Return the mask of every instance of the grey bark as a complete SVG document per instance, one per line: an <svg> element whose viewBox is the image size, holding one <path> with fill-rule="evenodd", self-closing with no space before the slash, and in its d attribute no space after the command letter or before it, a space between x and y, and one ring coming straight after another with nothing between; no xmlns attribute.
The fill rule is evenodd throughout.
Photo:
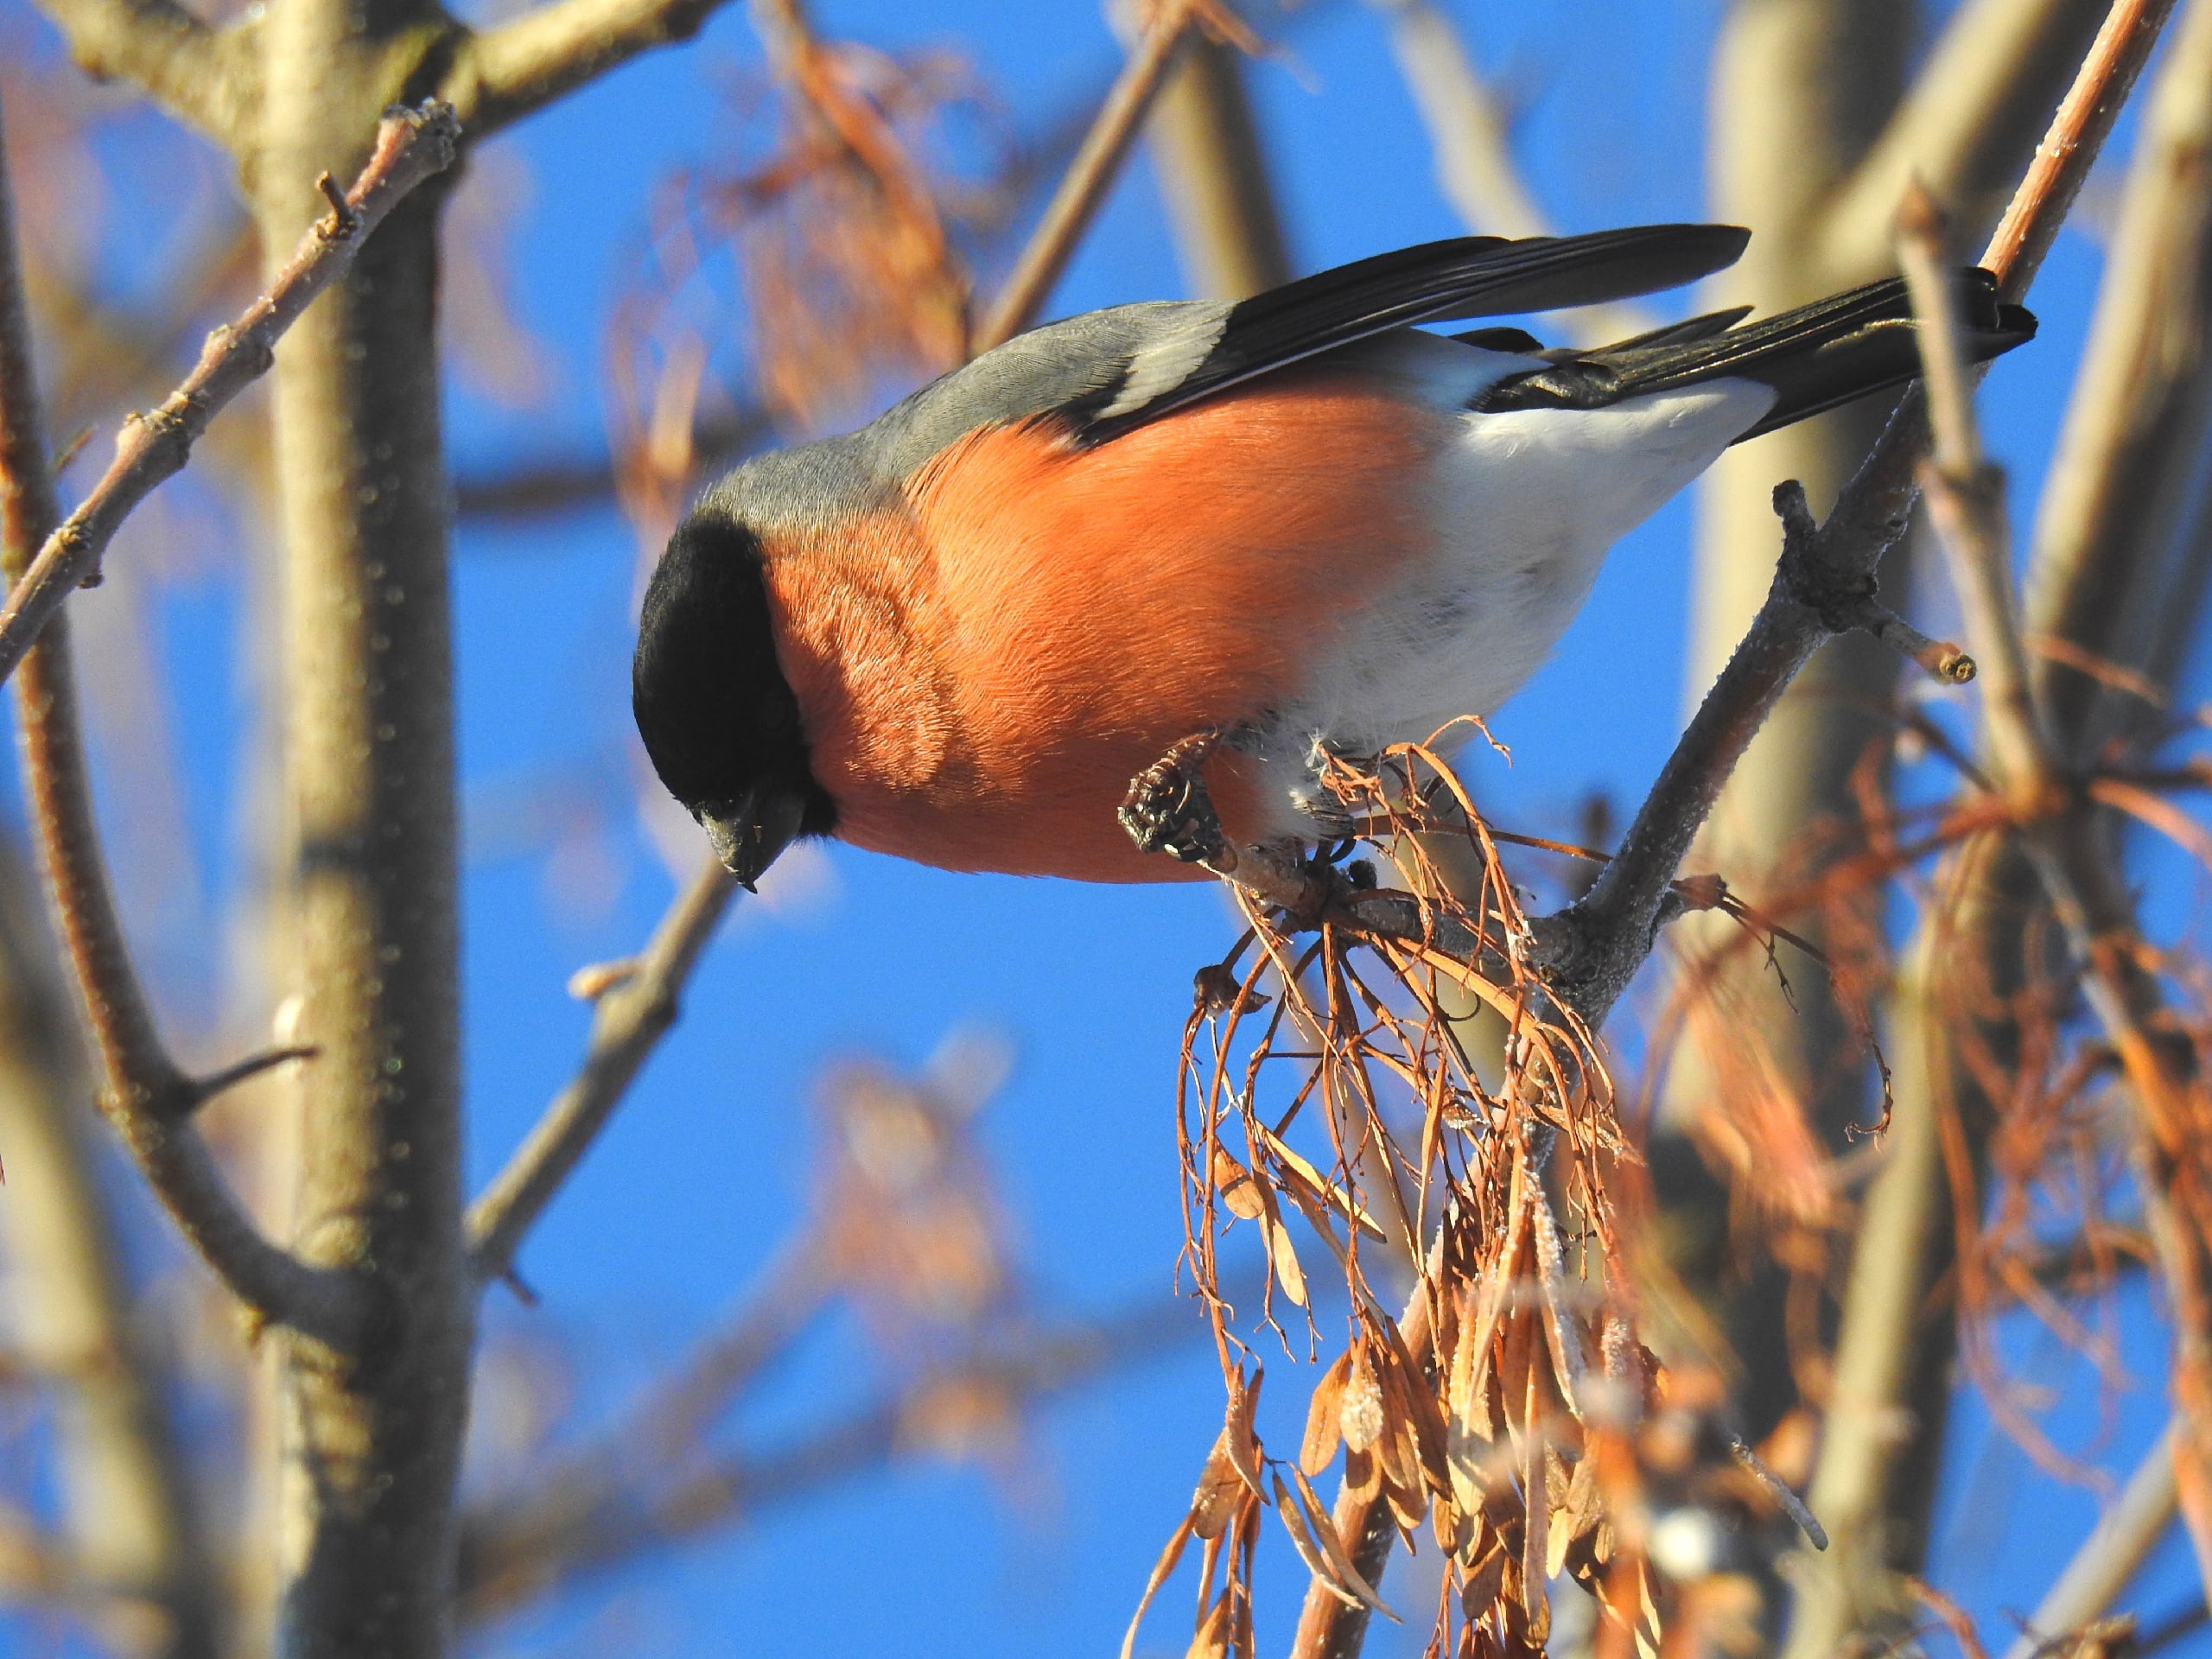
<svg viewBox="0 0 2212 1659"><path fill-rule="evenodd" d="M279 348L273 402L286 590L289 805L296 835L287 907L296 918L301 1039L321 1052L299 1076L304 1126L296 1249L310 1262L366 1274L377 1291L376 1328L353 1357L286 1332L280 1363L287 1422L279 1537L279 1645L295 1656L429 1656L448 1642L454 1486L466 1419L474 1309L461 1232L457 884L448 545L448 491L442 451L436 293L441 181L405 201ZM442 26L442 14L403 0L276 0L264 22L265 105L253 176L264 245L276 258L315 209L316 175L351 175L381 107L404 94L416 41Z"/></svg>

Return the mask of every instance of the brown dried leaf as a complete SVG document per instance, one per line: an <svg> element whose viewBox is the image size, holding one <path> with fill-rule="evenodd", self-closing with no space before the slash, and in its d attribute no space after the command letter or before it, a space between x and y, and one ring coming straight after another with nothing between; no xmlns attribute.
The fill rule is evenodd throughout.
<svg viewBox="0 0 2212 1659"><path fill-rule="evenodd" d="M1271 1202L1262 1222L1266 1235L1269 1255L1277 1281L1287 1296L1300 1307L1307 1306L1309 1299L1306 1281L1287 1230Z"/></svg>
<svg viewBox="0 0 2212 1659"><path fill-rule="evenodd" d="M1580 1539L1592 1533L1601 1519L1603 1497L1598 1478L1598 1458L1586 1452L1577 1461L1562 1503L1555 1517L1555 1523L1572 1539Z"/></svg>
<svg viewBox="0 0 2212 1659"><path fill-rule="evenodd" d="M1363 1605L1396 1623L1402 1623L1358 1571L1344 1549L1333 1520L1301 1471L1294 1467L1292 1471L1298 1492L1295 1503L1279 1475L1273 1477L1277 1507L1292 1527L1294 1543L1301 1531L1321 1559L1319 1563L1308 1555L1308 1564L1323 1581L1351 1605Z"/></svg>
<svg viewBox="0 0 2212 1659"><path fill-rule="evenodd" d="M1351 1345L1347 1378L1342 1387L1339 1421L1344 1442L1351 1452L1364 1454L1371 1451L1382 1437L1386 1424L1382 1390L1367 1342L1363 1337Z"/></svg>
<svg viewBox="0 0 2212 1659"><path fill-rule="evenodd" d="M1461 1580L1460 1599L1463 1610L1469 1621L1480 1620L1491 1611L1502 1587L1508 1555L1502 1541L1493 1532L1488 1535L1489 1548L1482 1554L1476 1564L1465 1570Z"/></svg>
<svg viewBox="0 0 2212 1659"><path fill-rule="evenodd" d="M1220 1443L1234 1468L1253 1495L1265 1500L1266 1493L1261 1481L1262 1447L1253 1427L1263 1372L1256 1367L1249 1382L1246 1384L1240 1368L1232 1385Z"/></svg>
<svg viewBox="0 0 2212 1659"><path fill-rule="evenodd" d="M1400 1529L1410 1538L1419 1529L1425 1519L1428 1505L1427 1495L1417 1481L1410 1485L1402 1485L1386 1475L1381 1484L1382 1495Z"/></svg>
<svg viewBox="0 0 2212 1659"><path fill-rule="evenodd" d="M1348 1605L1361 1605L1360 1600L1345 1584L1338 1580L1331 1564L1313 1536L1307 1522L1279 1475L1273 1477L1276 1507L1295 1549L1316 1580Z"/></svg>
<svg viewBox="0 0 2212 1659"><path fill-rule="evenodd" d="M1188 1521L1196 1536L1209 1541L1220 1537L1226 1529L1247 1490L1244 1478L1236 1467L1230 1452L1229 1431L1224 1427L1211 1450L1192 1501Z"/></svg>
<svg viewBox="0 0 2212 1659"><path fill-rule="evenodd" d="M1211 1162L1211 1180L1224 1204L1234 1216L1247 1221L1258 1221L1266 1214L1266 1206L1251 1172L1223 1147L1215 1147Z"/></svg>
<svg viewBox="0 0 2212 1659"><path fill-rule="evenodd" d="M1571 1487L1570 1478L1558 1452L1548 1445L1543 1452L1543 1501L1548 1511L1546 1528L1547 1541L1543 1574L1548 1580L1558 1577L1576 1534L1565 1522Z"/></svg>
<svg viewBox="0 0 2212 1659"><path fill-rule="evenodd" d="M1226 1587L1213 1602L1198 1624L1185 1659L1221 1659L1227 1653L1231 1628L1232 1593Z"/></svg>
<svg viewBox="0 0 2212 1659"><path fill-rule="evenodd" d="M1463 1557L1473 1544L1479 1532L1479 1516L1460 1507L1451 1496L1440 1494L1432 1498L1430 1517L1433 1535L1440 1549L1452 1557Z"/></svg>
<svg viewBox="0 0 2212 1659"><path fill-rule="evenodd" d="M1264 1125L1261 1125L1260 1136L1264 1147L1281 1164L1285 1175L1308 1190L1307 1196L1329 1208L1376 1238L1385 1237L1383 1229L1353 1198Z"/></svg>
<svg viewBox="0 0 2212 1659"><path fill-rule="evenodd" d="M1533 1645L1541 1645L1548 1629L1548 1605L1542 1586L1548 1577L1548 1504L1546 1493L1543 1450L1533 1435L1524 1442L1522 1469L1524 1514L1520 1570L1529 1621L1529 1638Z"/></svg>
<svg viewBox="0 0 2212 1659"><path fill-rule="evenodd" d="M1328 1369L1316 1384L1313 1392L1299 1463L1308 1475L1319 1475L1332 1459L1341 1435L1341 1400L1351 1370L1351 1352L1348 1348Z"/></svg>
<svg viewBox="0 0 2212 1659"><path fill-rule="evenodd" d="M1124 1637L1120 1652L1120 1659L1131 1659L1139 1629L1152 1600L1173 1573L1190 1538L1193 1535L1193 1518L1187 1515L1173 1533L1156 1562Z"/></svg>
<svg viewBox="0 0 2212 1659"><path fill-rule="evenodd" d="M1347 1493L1363 1502L1371 1501L1378 1491L1381 1478L1380 1470L1371 1452L1353 1450L1347 1446L1343 1485Z"/></svg>
<svg viewBox="0 0 2212 1659"><path fill-rule="evenodd" d="M1385 1320L1382 1327L1386 1342L1387 1392L1395 1411L1412 1434L1415 1456L1431 1491L1442 1493L1450 1491L1447 1428L1438 1402L1410 1356L1397 1325Z"/></svg>

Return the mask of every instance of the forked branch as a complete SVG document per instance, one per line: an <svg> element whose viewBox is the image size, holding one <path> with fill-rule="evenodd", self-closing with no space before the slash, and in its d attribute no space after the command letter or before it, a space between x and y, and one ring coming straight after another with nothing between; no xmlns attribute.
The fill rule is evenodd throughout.
<svg viewBox="0 0 2212 1659"><path fill-rule="evenodd" d="M1583 900L1554 919L1555 976L1562 991L1586 1020L1600 1020L1650 951L1665 899L1684 856L1736 762L1814 649L1837 632L1819 601L1867 595L1884 556L1904 532L1918 487L1916 467L1927 443L1926 402L1916 387L1904 398L1877 444L1815 532L1786 547L1773 589L1663 769L1615 858ZM2015 301L2026 290L2151 51L2173 0L2116 0L1980 263L1995 275L2000 297Z"/></svg>
<svg viewBox="0 0 2212 1659"><path fill-rule="evenodd" d="M230 1290L259 1318L293 1326L341 1349L351 1346L367 1317L363 1287L346 1275L310 1267L263 1237L238 1202L190 1118L209 1095L268 1066L302 1056L298 1050L261 1055L206 1080L188 1076L168 1054L133 969L103 861L85 760L65 619L55 618L41 645L24 658L16 689L32 815L60 930L105 1075L102 1106L179 1228ZM18 576L59 516L43 442L3 158L0 154L0 569Z"/></svg>
<svg viewBox="0 0 2212 1659"><path fill-rule="evenodd" d="M415 110L390 111L378 128L374 150L356 181L341 197L325 176L332 212L311 226L269 289L232 322L211 333L194 371L156 410L128 418L118 436L116 456L105 475L68 519L54 531L0 607L0 682L8 678L73 588L98 582L103 554L127 517L158 485L184 468L194 443L215 416L272 365L276 342L321 292L348 269L358 249L396 204L422 181L449 167L456 153L461 130L450 108L431 101Z"/></svg>

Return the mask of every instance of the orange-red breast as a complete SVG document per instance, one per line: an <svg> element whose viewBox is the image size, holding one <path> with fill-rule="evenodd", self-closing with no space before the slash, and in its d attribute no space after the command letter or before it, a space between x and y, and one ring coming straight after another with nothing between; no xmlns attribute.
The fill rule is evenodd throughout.
<svg viewBox="0 0 2212 1659"><path fill-rule="evenodd" d="M1155 302L1093 312L1020 335L931 385L857 432L749 461L707 490L673 536L646 592L633 671L633 708L653 766L732 870L750 885L794 836L823 835L943 867L1142 881L1197 873L1135 849L1116 817L1130 778L1195 732L1223 734L1207 773L1230 833L1243 842L1317 834L1316 753L1369 754L1502 703L1547 656L1580 606L1607 549L1737 442L1911 377L1917 353L1903 284L1881 282L1761 321L1719 312L1597 351L1549 350L1514 327L1443 336L1411 325L1612 301L1693 281L1734 261L1748 233L1726 226L1657 226L1560 238L1467 238L1406 249L1323 273L1236 304ZM2034 320L1971 271L1961 275L1973 355L1986 359L2033 336Z"/></svg>

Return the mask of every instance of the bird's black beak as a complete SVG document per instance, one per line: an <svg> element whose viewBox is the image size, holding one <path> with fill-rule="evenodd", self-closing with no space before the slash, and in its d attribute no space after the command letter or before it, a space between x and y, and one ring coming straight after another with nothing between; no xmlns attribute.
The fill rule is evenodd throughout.
<svg viewBox="0 0 2212 1659"><path fill-rule="evenodd" d="M797 791L770 783L757 785L734 801L703 805L695 812L716 856L748 892L799 831L805 811L805 801Z"/></svg>

